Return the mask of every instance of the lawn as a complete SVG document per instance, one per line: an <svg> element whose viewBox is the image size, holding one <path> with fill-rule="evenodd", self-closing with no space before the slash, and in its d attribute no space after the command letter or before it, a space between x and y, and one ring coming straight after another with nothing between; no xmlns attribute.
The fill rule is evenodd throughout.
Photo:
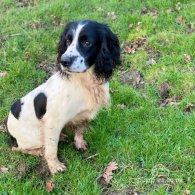
<svg viewBox="0 0 195 195"><path fill-rule="evenodd" d="M0 78L0 122L4 121L8 114L11 104L44 81L48 78L48 73L39 67L44 64L53 68L56 61L56 53L59 37L66 23L74 20L91 19L108 24L119 37L121 45L122 63L115 72L110 82L112 102L111 106L101 111L96 118L90 125L85 135L90 145L88 151L82 154L74 150L72 146L72 133L68 143L59 143L59 157L67 166L67 171L53 176L49 175L46 167L41 158L26 155L11 151L9 144L9 137L4 131L0 132L0 168L5 167L7 171L0 169L0 194L48 194L45 186L46 180L52 180L55 184L52 194L81 194L85 195L112 194L195 194L195 0L184 1L136 0L93 0L89 1L79 0L1 0L0 11L0 73L8 73ZM108 189L101 181L100 177L110 161L117 161L118 169L114 173ZM93 158L87 158L95 154Z"/></svg>

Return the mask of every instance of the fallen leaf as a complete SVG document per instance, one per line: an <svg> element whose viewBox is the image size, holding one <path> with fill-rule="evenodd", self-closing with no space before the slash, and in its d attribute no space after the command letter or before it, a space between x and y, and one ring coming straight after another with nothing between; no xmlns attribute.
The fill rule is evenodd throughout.
<svg viewBox="0 0 195 195"><path fill-rule="evenodd" d="M118 103L117 108L122 109L126 108L126 105L124 104L119 104Z"/></svg>
<svg viewBox="0 0 195 195"><path fill-rule="evenodd" d="M183 16L179 16L178 18L177 16L177 23L181 25L184 24L185 24L186 21L185 20Z"/></svg>
<svg viewBox="0 0 195 195"><path fill-rule="evenodd" d="M1 167L0 168L0 172L3 173L7 173L8 172L8 168L7 168L3 166Z"/></svg>
<svg viewBox="0 0 195 195"><path fill-rule="evenodd" d="M142 15L157 16L158 15L158 11L155 9L151 9L146 7L142 9L141 12Z"/></svg>
<svg viewBox="0 0 195 195"><path fill-rule="evenodd" d="M138 22L136 27L136 31L139 32L141 31L141 24L143 23L139 22Z"/></svg>
<svg viewBox="0 0 195 195"><path fill-rule="evenodd" d="M141 14L147 14L149 9L146 7L145 7L141 10Z"/></svg>
<svg viewBox="0 0 195 195"><path fill-rule="evenodd" d="M137 39L133 42L128 43L130 42L128 42L124 44L123 48L125 53L129 54L133 54L134 53L147 42L147 38L145 37L141 37Z"/></svg>
<svg viewBox="0 0 195 195"><path fill-rule="evenodd" d="M193 23L191 23L187 25L187 33L190 33L188 34L195 32L195 28Z"/></svg>
<svg viewBox="0 0 195 195"><path fill-rule="evenodd" d="M16 7L26 7L35 6L37 2L34 0L18 0L17 4L16 2Z"/></svg>
<svg viewBox="0 0 195 195"><path fill-rule="evenodd" d="M185 63L190 63L191 61L192 60L190 55L186 54L184 54L184 59Z"/></svg>
<svg viewBox="0 0 195 195"><path fill-rule="evenodd" d="M7 129L5 123L0 123L0 132L7 132Z"/></svg>
<svg viewBox="0 0 195 195"><path fill-rule="evenodd" d="M128 46L125 46L124 50L126 54L127 53L130 54L131 53L135 53L135 48L132 48Z"/></svg>
<svg viewBox="0 0 195 195"><path fill-rule="evenodd" d="M182 97L180 96L174 96L169 98L163 99L162 98L159 102L160 106L163 107L168 106L172 106L180 104L180 103L182 99Z"/></svg>
<svg viewBox="0 0 195 195"><path fill-rule="evenodd" d="M6 71L2 72L0 70L0 77L4 77L8 74L7 73Z"/></svg>
<svg viewBox="0 0 195 195"><path fill-rule="evenodd" d="M126 72L121 76L120 80L121 84L127 84L131 85L136 88L143 88L144 86L144 82L143 77L140 72L135 70L136 71L130 71Z"/></svg>
<svg viewBox="0 0 195 195"><path fill-rule="evenodd" d="M96 7L95 10L98 12L102 12L103 10L104 9L100 7Z"/></svg>
<svg viewBox="0 0 195 195"><path fill-rule="evenodd" d="M113 177L113 171L118 169L118 167L117 163L113 161L114 162L110 162L104 172L102 176L104 179L106 183L106 184L110 184L109 183Z"/></svg>
<svg viewBox="0 0 195 195"><path fill-rule="evenodd" d="M147 61L146 60L146 65L151 65L156 64L156 61L152 58L150 59Z"/></svg>
<svg viewBox="0 0 195 195"><path fill-rule="evenodd" d="M180 11L181 9L181 3L179 2L178 1L175 7L175 9L176 11Z"/></svg>
<svg viewBox="0 0 195 195"><path fill-rule="evenodd" d="M128 28L130 31L133 27L133 24L129 24Z"/></svg>
<svg viewBox="0 0 195 195"><path fill-rule="evenodd" d="M195 105L191 103L189 103L186 105L185 112L190 113L194 111L195 109Z"/></svg>
<svg viewBox="0 0 195 195"><path fill-rule="evenodd" d="M115 12L108 12L107 14L107 18L111 19L112 20L118 19L117 18L117 14L116 16Z"/></svg>
<svg viewBox="0 0 195 195"><path fill-rule="evenodd" d="M55 186L55 185L51 180L47 180L46 183L46 188L48 192L52 192Z"/></svg>

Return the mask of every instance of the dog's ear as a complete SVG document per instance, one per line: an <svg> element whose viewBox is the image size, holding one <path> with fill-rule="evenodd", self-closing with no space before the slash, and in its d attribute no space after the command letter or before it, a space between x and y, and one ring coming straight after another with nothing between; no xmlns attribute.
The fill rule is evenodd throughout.
<svg viewBox="0 0 195 195"><path fill-rule="evenodd" d="M58 45L58 52L57 61L59 64L62 54L64 54L64 53L67 49L67 45L65 40L66 36L67 33L69 29L72 24L72 22L68 23L65 27L65 28L60 37L60 39Z"/></svg>
<svg viewBox="0 0 195 195"><path fill-rule="evenodd" d="M95 61L95 73L96 75L99 79L108 80L109 78L112 74L113 70L117 64L120 64L120 44L118 39L116 35L110 30L108 26L104 25L103 24L99 30L99 33L100 37L101 45L99 53Z"/></svg>

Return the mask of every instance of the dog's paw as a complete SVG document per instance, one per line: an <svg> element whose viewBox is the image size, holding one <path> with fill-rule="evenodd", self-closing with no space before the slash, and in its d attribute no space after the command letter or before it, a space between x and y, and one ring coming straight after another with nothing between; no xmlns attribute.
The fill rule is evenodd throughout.
<svg viewBox="0 0 195 195"><path fill-rule="evenodd" d="M81 152L85 152L86 151L88 147L88 143L83 139L84 140L75 141L74 144L75 148L79 151Z"/></svg>
<svg viewBox="0 0 195 195"><path fill-rule="evenodd" d="M66 165L65 167L64 163L62 163L58 160L48 160L50 161L46 161L48 162L48 166L51 173L52 174L54 174L58 172L62 172L66 170Z"/></svg>

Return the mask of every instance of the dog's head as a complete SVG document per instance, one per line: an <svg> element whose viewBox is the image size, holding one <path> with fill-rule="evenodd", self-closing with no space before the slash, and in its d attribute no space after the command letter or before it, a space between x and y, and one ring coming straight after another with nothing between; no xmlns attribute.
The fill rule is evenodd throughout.
<svg viewBox="0 0 195 195"><path fill-rule="evenodd" d="M96 75L99 79L109 79L116 65L120 63L120 48L119 41L116 35L110 30L108 26L98 23L94 21L85 20L85 21L72 22L66 25L65 29L61 36L58 49L58 57L59 67L61 71L76 72L85 72L89 68L94 65L94 71Z"/></svg>

